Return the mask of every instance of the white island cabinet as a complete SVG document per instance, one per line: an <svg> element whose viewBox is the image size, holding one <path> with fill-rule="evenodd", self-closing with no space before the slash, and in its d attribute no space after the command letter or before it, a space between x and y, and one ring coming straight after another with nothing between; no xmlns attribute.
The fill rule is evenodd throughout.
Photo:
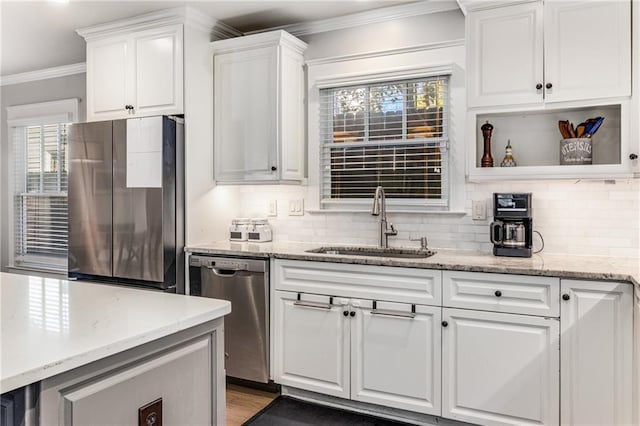
<svg viewBox="0 0 640 426"><path fill-rule="evenodd" d="M226 301L169 294L115 286L0 273L0 285L2 306L1 365L1 393L13 391L27 386L35 395L34 404L28 403L27 425L124 425L161 423L167 425L197 424L202 425L223 425L225 420L223 316L230 312L230 303Z"/></svg>

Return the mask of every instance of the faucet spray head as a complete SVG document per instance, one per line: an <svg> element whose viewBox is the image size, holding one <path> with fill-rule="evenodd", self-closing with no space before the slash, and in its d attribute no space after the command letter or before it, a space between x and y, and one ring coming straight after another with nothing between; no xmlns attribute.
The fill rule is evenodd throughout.
<svg viewBox="0 0 640 426"><path fill-rule="evenodd" d="M380 214L380 202L382 187L378 186L376 189L373 200L373 204L372 208L371 215L375 216L379 216Z"/></svg>

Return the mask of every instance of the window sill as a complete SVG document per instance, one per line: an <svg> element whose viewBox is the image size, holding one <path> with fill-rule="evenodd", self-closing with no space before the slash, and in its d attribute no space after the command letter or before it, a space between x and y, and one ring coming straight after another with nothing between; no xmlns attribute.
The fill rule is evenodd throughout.
<svg viewBox="0 0 640 426"><path fill-rule="evenodd" d="M51 268L34 267L14 266L6 266L6 272L19 274L24 275L34 274L43 275L45 274L54 277L58 279L67 279L67 271L63 269Z"/></svg>
<svg viewBox="0 0 640 426"><path fill-rule="evenodd" d="M463 216L467 214L467 212L462 210L448 211L422 210L414 210L392 209L387 208L387 214L413 214L447 216ZM371 214L369 209L306 209L305 212L311 214L321 214L326 213L330 214L335 213L343 214L346 213L362 213Z"/></svg>

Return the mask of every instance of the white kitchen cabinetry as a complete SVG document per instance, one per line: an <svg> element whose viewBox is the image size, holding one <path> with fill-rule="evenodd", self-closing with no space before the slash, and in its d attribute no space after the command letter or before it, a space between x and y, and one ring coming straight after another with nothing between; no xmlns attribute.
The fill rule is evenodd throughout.
<svg viewBox="0 0 640 426"><path fill-rule="evenodd" d="M224 360L222 328L224 323L220 319L106 358L44 380L40 384L39 415L41 425L81 425L96 424L107 425L164 424L224 424ZM140 414L139 409L159 400L159 406Z"/></svg>
<svg viewBox="0 0 640 426"><path fill-rule="evenodd" d="M515 5L472 12L467 16L468 82L467 88L468 96L468 106L472 107L511 104L535 103L542 101L543 65L543 6L541 1L519 5ZM536 88L537 83L541 85L540 89Z"/></svg>
<svg viewBox="0 0 640 426"><path fill-rule="evenodd" d="M442 363L442 399L442 417L484 425L558 425L559 413L559 324L558 319L444 308L443 312Z"/></svg>
<svg viewBox="0 0 640 426"><path fill-rule="evenodd" d="M351 310L354 314L351 323L351 399L364 402L429 414L440 414L441 354L440 348L441 332L440 320L441 312L440 307L381 302L377 301L375 309L371 300L353 300Z"/></svg>
<svg viewBox="0 0 640 426"><path fill-rule="evenodd" d="M607 2L585 1L577 2L538 1L488 9L471 10L467 16L468 82L468 107L482 107L527 104L542 104L546 102L589 100L629 96L631 92L631 1L615 1Z"/></svg>
<svg viewBox="0 0 640 426"><path fill-rule="evenodd" d="M307 45L284 31L265 33L218 41L211 43L214 59L214 167L216 183L244 183L299 182L304 178L304 69L303 53Z"/></svg>
<svg viewBox="0 0 640 426"><path fill-rule="evenodd" d="M87 40L87 121L94 121L164 114L183 114L183 26L179 24L150 27L146 25L131 29L125 33L118 31L112 34L91 28L77 31Z"/></svg>
<svg viewBox="0 0 640 426"><path fill-rule="evenodd" d="M391 278L390 270L396 270L400 276L423 272L423 285L431 282L434 271L397 268L385 268L382 279L374 272L379 268L360 265L347 265L318 262L303 262L277 260L274 268L275 280L274 379L277 383L319 393L421 413L440 415L440 307L411 304L411 293L405 290L419 283L416 278L407 286L400 278L395 281L398 289L395 302L353 298L360 292L378 295L385 290L379 286L387 278ZM299 293L291 290L296 280L306 285L305 292L312 288L315 293ZM307 264L315 265L306 275L302 267ZM365 271L369 272L370 287Z"/></svg>
<svg viewBox="0 0 640 426"><path fill-rule="evenodd" d="M625 425L632 424L633 378L632 356L633 352L633 286L625 283L606 283L562 279L561 284L562 299L561 306L561 323L562 327L561 342L561 425Z"/></svg>
<svg viewBox="0 0 640 426"><path fill-rule="evenodd" d="M338 298L334 300L337 304L332 303L327 296L309 295L303 294L298 301L298 293L276 291L275 305L275 378L278 383L344 398L349 398L349 350L350 330L348 318L343 315L348 309L339 304Z"/></svg>

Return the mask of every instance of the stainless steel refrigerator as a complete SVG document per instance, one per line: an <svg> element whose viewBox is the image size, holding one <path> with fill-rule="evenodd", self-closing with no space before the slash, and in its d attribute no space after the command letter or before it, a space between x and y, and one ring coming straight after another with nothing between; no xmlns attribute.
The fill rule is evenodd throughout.
<svg viewBox="0 0 640 426"><path fill-rule="evenodd" d="M69 221L68 275L72 279L88 280L146 287L152 289L184 293L184 126L181 117L155 116L122 120L72 124L69 131L69 166L68 199Z"/></svg>

